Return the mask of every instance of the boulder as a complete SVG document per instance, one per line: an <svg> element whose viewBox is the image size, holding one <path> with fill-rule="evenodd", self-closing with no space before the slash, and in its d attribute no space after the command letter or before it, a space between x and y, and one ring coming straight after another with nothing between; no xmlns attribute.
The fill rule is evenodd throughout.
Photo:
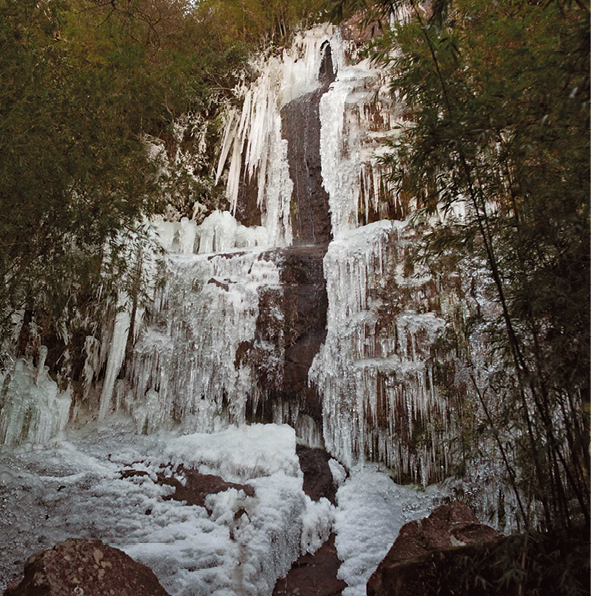
<svg viewBox="0 0 591 596"><path fill-rule="evenodd" d="M23 579L13 583L4 591L4 596L168 596L153 572L148 567L135 561L122 551L109 546L98 540L68 539L52 548L32 555L25 564L25 574Z"/></svg>
<svg viewBox="0 0 591 596"><path fill-rule="evenodd" d="M454 502L449 505L444 505L437 508L428 517L405 524L401 529L398 537L385 558L380 564L368 582L367 591L368 596L400 596L411 594L409 578L422 576L422 566L427 560L426 556L450 548L494 541L500 536L493 528L480 523L473 512L463 502ZM429 557L428 564L433 565L433 557Z"/></svg>

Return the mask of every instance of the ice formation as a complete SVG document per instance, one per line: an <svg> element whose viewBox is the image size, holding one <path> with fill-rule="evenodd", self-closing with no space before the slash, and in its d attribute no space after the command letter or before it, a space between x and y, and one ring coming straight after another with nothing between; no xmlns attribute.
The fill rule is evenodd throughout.
<svg viewBox="0 0 591 596"><path fill-rule="evenodd" d="M404 260L404 247L410 232L404 222L380 221L345 233L331 244L324 263L329 301L328 332L325 344L314 362L309 378L318 386L323 399L324 438L329 451L349 466L356 461L384 461L398 472L412 477L426 485L435 475L431 467L440 465L440 451L444 446L431 437L428 445L411 450L411 438L416 428L429 425L443 406L432 378L434 348L445 321L423 305L424 280L404 276L401 270ZM385 310L383 286L387 271L397 272L398 286L410 293L399 312Z"/></svg>
<svg viewBox="0 0 591 596"><path fill-rule="evenodd" d="M376 154L387 133L392 134L391 130L397 121L396 107L384 92L385 81L381 72L371 67L371 63L367 60L354 65L343 66L331 88L322 98L320 106L321 127L321 150L324 186L329 194L333 233L335 237L368 221L369 213L373 210L380 216L381 170L376 161Z"/></svg>
<svg viewBox="0 0 591 596"><path fill-rule="evenodd" d="M35 451L13 453L35 495L50 487L40 500L51 521L40 523L43 534L57 540L67 533L53 518L68 513L68 533L103 538L150 566L174 595L270 595L275 582L302 552L314 552L334 529L348 596L358 595L404 522L429 512L433 496L398 487L376 468L357 465L379 460L399 474L424 485L443 476L448 460L447 442L452 433L447 408L432 375L438 361L437 343L445 327L446 308L453 308L453 292L445 302L435 279L405 271L406 250L417 232L403 221L404 209L391 210L385 202L376 150L398 120L397 106L384 94L385 79L369 62L351 63L351 49L332 26L324 25L298 35L292 47L260 60L258 80L242 91L243 109L229 112L217 176L226 182L231 211L215 211L202 220L154 221L154 234L166 254L158 266L154 255L144 257L154 301L144 311L122 294L102 346L87 337L83 392L87 396L104 367L98 419L115 426L119 413L130 414L137 437L127 438L130 428L115 437L115 450L99 435L78 435L68 443L51 445L51 463ZM318 70L328 42L337 74L319 101L321 182L328 196L333 241L294 251L293 186L281 109L319 88ZM290 343L290 326L299 315L301 303L312 311L316 304L297 291L306 276L302 261L320 266L322 256L328 303L326 336L308 378L321 400L322 429L310 415L299 415L300 404L277 399ZM3 382L0 437L5 444L48 442L67 422L70 400L50 379L21 362ZM153 483L160 467L181 464L255 487L256 498L234 489L208 497L207 510L164 500L169 489ZM325 446L332 456L331 469L340 486L336 510L328 501L313 502L303 494L294 433L310 446ZM240 193L245 184L254 187L261 225L244 226L238 219ZM272 400L272 424L247 426L264 400ZM148 475L121 479L121 467L133 465ZM290 363L302 367L304 349L289 353ZM4 466L1 471L17 495L19 483ZM286 281L284 262L290 253L295 263ZM287 316L280 299L296 304ZM242 508L248 513L237 522L235 516ZM173 159L189 164L186 154ZM41 467L44 480L34 474Z"/></svg>
<svg viewBox="0 0 591 596"><path fill-rule="evenodd" d="M274 377L276 389L288 348L286 315L269 296L282 293L282 263L274 249L292 244L292 190L287 145L294 140L283 138L281 110L325 84L319 103L321 182L328 195L333 240L323 261L328 305L327 336L310 372L310 381L322 399L323 435L310 417L297 416L297 404L274 403L274 421L292 423L309 444L324 445L347 466L366 459L384 461L398 472L427 484L446 466L445 429L438 435L430 431L435 419L445 427L447 416L433 379L435 345L445 324L432 281L404 275L404 246L413 240L413 231L401 221L387 220L375 152L398 120L398 108L384 92L386 81L369 61L351 61L352 48L330 24L300 33L282 55L265 55L257 66L260 74L254 84L242 90L242 110L229 113L217 176L226 176L231 212L214 211L199 224L184 217L178 221L155 220L155 235L167 254L160 268L149 264L154 300L146 312L132 312L130 301L123 293L103 348L88 344L84 373L86 394L106 359L98 416L101 421L118 409L131 413L140 432L148 433L180 426L185 432L210 432L247 421L247 410L254 412L271 391L261 389L260 376ZM262 225L246 227L236 219L240 184L255 184ZM328 46L337 79L321 82L318 73ZM386 278L393 279L401 295L398 308L384 300ZM261 308L267 308L266 318L273 321L275 346L259 328ZM177 123L176 134L203 125L189 120ZM260 358L255 364L243 355L255 346ZM418 433L424 438L419 449L410 446ZM184 164L190 158L180 154L171 159Z"/></svg>
<svg viewBox="0 0 591 596"><path fill-rule="evenodd" d="M136 344L130 367L131 395L124 395L122 406L130 408L138 423L138 431L149 432L178 423L188 430L212 431L224 422L244 423L247 397L252 395L251 370L235 362L240 345L253 339L258 313L260 287L279 285L279 273L276 264L264 258L260 250L197 255L180 255L167 259L164 286L158 290L154 316Z"/></svg>
<svg viewBox="0 0 591 596"><path fill-rule="evenodd" d="M27 514L19 517L1 509L0 528L6 543L11 542L10 562L20 554L23 538L30 536L41 545L74 536L102 539L118 547L153 569L167 590L178 596L235 594L255 596L270 595L277 578L286 573L299 552L308 512L295 450L295 435L289 427L270 427L263 432L255 426L226 431L221 437L196 435L179 438L134 437L126 426L114 422L109 430L100 427L71 436L68 443L55 443L44 450L15 451L0 461L0 472L6 497L27 508ZM207 502L211 515L203 508L165 499L171 488L154 483L157 474L171 464L170 454L187 465L199 467L200 454L208 473L238 477L255 487L255 497L250 497L235 489L209 496ZM148 472L143 476L124 477L121 472L126 469ZM236 510L244 508L243 516L235 520ZM233 463L229 466L227 457L230 453Z"/></svg>
<svg viewBox="0 0 591 596"><path fill-rule="evenodd" d="M71 399L69 390L63 392L59 391L57 383L49 377L44 363L47 349L42 345L40 362L37 368L33 367L29 361L19 360L8 370L0 376L0 445L44 444L64 430L69 418Z"/></svg>

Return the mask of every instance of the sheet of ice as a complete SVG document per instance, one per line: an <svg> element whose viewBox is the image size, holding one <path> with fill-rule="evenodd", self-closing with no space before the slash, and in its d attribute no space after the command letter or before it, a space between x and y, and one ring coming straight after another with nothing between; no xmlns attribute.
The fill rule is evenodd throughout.
<svg viewBox="0 0 591 596"><path fill-rule="evenodd" d="M215 211L206 218L201 225L196 227L195 235L198 241L198 248L194 252L201 253L225 252L237 248L254 247L259 246L264 247L269 245L267 230L261 226L248 228L238 223L230 212Z"/></svg>
<svg viewBox="0 0 591 596"><path fill-rule="evenodd" d="M169 441L164 452L167 459L174 463L185 463L199 469L202 474L215 473L220 475L227 481L240 483L250 479L282 472L284 475L297 477L301 476L298 459L296 455L296 441L294 429L287 425L263 424L254 424L231 427L214 434L199 434L186 435Z"/></svg>
<svg viewBox="0 0 591 596"><path fill-rule="evenodd" d="M166 589L174 596L270 596L278 576L285 575L302 550L302 542L312 551L332 525L333 508L325 503L311 504L302 489L302 477L295 451L295 434L289 427L259 425L226 431L219 435L184 437L134 435L130 420L111 418L108 426L89 426L68 436L68 442L53 442L42 449L4 448L0 451L0 536L0 590L19 572L25 559L34 552L69 537L100 539L119 548L152 568ZM199 463L209 472L246 482L255 488L254 498L235 488L209 497L206 502L211 514L205 508L165 499L173 488L154 483L156 476L181 463L188 467ZM148 474L125 477L120 473L125 469L144 471Z"/></svg>
<svg viewBox="0 0 591 596"><path fill-rule="evenodd" d="M99 410L99 420L103 420L110 412L112 407L112 398L114 386L124 360L131 321L130 307L127 295L122 290L119 294L117 309L119 310L115 317L113 330L110 339L109 355L107 362L107 366L101 394Z"/></svg>
<svg viewBox="0 0 591 596"><path fill-rule="evenodd" d="M351 470L350 476L339 489L337 493L338 506L335 515L336 546L339 558L343 561L337 576L349 585L343 592L343 596L365 596L367 582L394 542L402 526L409 521L428 516L442 494L438 489L431 488L424 492L410 487L397 485L376 465L357 466Z"/></svg>

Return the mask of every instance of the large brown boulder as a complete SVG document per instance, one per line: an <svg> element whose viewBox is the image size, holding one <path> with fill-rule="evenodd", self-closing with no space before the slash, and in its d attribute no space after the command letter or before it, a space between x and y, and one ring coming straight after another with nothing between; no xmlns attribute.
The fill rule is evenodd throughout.
<svg viewBox="0 0 591 596"><path fill-rule="evenodd" d="M154 573L146 566L135 561L123 552L107 545L98 540L68 539L52 548L32 555L25 564L25 578L10 585L3 596L169 596L160 584Z"/></svg>
<svg viewBox="0 0 591 596"><path fill-rule="evenodd" d="M400 596L413 593L409 589L409 577L421 575L422 563L427 555L450 548L488 542L497 539L499 535L493 528L480 523L473 512L463 502L455 502L451 504L438 507L426 518L407 523L401 529L398 537L385 558L380 564L368 582L367 591L368 596Z"/></svg>

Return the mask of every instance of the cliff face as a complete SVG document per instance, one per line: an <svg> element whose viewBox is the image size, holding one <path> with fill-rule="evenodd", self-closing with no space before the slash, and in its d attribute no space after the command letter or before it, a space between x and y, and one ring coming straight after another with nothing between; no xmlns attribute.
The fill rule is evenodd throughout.
<svg viewBox="0 0 591 596"><path fill-rule="evenodd" d="M242 91L242 109L229 112L217 178L226 182L231 211L211 213L201 224L189 220L156 222L156 238L167 254L160 265L146 257L142 266L151 280L151 304L133 305L123 291L102 346L89 345L84 376L100 390L100 403L92 402L93 392L86 387L90 411L97 409L100 419L119 409L132 414L141 433L177 427L186 432L210 432L224 425L256 421L289 423L308 446L322 446L348 466L367 460L384 462L400 477L426 484L444 478L458 461L452 450L459 432L456 414L468 387L468 376L454 334L475 311L487 307L468 271L415 269L408 264L423 232L406 221L414 206L385 188L379 159L385 139L395 137L397 124L403 126L403 109L390 99L383 73L356 57L356 41L327 25L302 33L282 55L261 58L258 78ZM20 413L4 408L0 422L6 428Z"/></svg>

